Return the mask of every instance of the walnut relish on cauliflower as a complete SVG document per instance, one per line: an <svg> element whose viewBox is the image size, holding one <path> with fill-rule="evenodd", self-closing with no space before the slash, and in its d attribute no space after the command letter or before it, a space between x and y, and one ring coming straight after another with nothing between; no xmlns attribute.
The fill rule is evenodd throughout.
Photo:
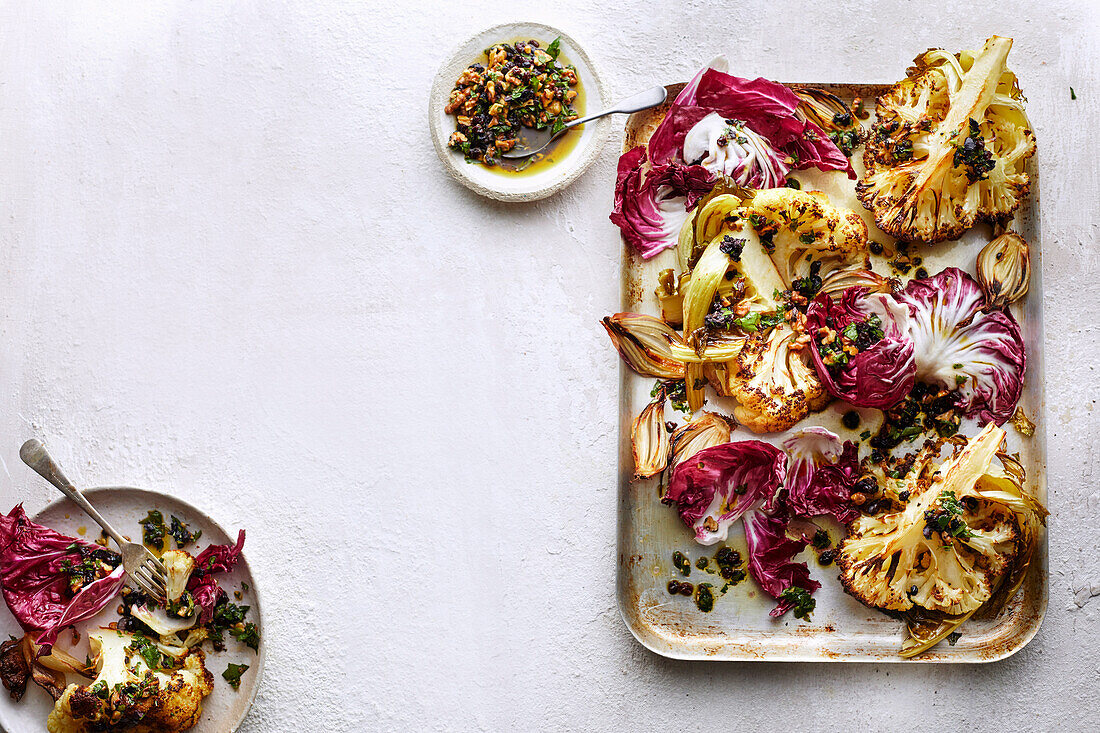
<svg viewBox="0 0 1100 733"><path fill-rule="evenodd" d="M0 645L0 679L16 701L22 698L29 680L46 690L56 701L46 725L50 733L187 731L201 719L203 699L213 691L214 679L201 646L206 641L214 652L225 651L225 633L256 653L259 648L259 628L247 619L250 606L234 604L217 576L232 570L240 558L245 534L242 529L235 544L209 546L195 557L182 549L200 536L175 516L169 531L160 513L152 510L142 523L144 542L159 551L167 573L167 604L161 606L141 592L120 585L123 577L115 574L116 553L32 523L18 507L0 520L0 580L6 602L27 634ZM55 646L58 630L72 627L76 643L75 621L91 618L120 596L119 621L88 633L88 661L82 662ZM248 665L230 664L223 676L235 690ZM66 675L81 680L66 685ZM164 549L173 538L177 549ZM43 582L54 590L43 594ZM234 595L240 600L247 585Z"/></svg>
<svg viewBox="0 0 1100 733"><path fill-rule="evenodd" d="M829 536L815 525L827 516L847 527L847 538L827 555L838 564L845 590L869 606L906 616L909 632L901 653L908 658L928 649L980 609L997 608L1015 594L1026 573L1047 511L1026 491L1024 468L1006 453L1003 424L1018 411L1027 363L1022 331L1008 305L1027 294L1028 247L1016 233L1002 234L1030 187L1025 164L1036 148L1015 77L1005 64L1012 39L992 37L980 52L926 51L904 79L879 97L867 130L841 99L825 92L730 76L721 57L684 87L649 138L620 157L613 221L642 260L662 256L653 315L623 312L603 319L604 327L626 364L639 375L659 379L650 402L631 426L636 480L658 477L658 492L703 546L724 542L733 526L745 532L748 574L777 602L772 614L810 620L819 583L795 557L813 538ZM978 258L978 278L954 266L931 275L921 266L907 282L881 274L896 253L958 237L979 221L992 222L1000 235ZM798 428L776 444L731 436L739 426L759 435L790 431L834 401L847 403L845 427L854 434L861 420L878 428L849 441L820 426ZM791 172L816 167L832 191L843 187L873 215L873 223L819 191L805 190ZM685 414L683 426L664 421L665 400ZM860 147L866 172L859 178L847 159ZM728 414L701 411L708 400L726 404ZM969 442L959 433L980 430Z"/></svg>

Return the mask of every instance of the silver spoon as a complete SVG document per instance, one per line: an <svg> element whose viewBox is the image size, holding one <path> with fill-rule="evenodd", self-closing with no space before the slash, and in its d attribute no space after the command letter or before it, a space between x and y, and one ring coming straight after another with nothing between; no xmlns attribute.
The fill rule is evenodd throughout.
<svg viewBox="0 0 1100 733"><path fill-rule="evenodd" d="M501 154L501 158L514 159L529 157L542 151L565 132L584 123L609 115L618 113L629 114L661 105L667 97L667 90L662 86L657 86L627 98L607 110L568 122L554 134L549 127L543 130L524 128L515 147Z"/></svg>

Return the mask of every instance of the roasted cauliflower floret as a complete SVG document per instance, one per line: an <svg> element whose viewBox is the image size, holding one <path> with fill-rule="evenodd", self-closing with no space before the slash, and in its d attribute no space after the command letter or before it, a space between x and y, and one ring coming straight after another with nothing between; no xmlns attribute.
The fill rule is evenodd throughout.
<svg viewBox="0 0 1100 733"><path fill-rule="evenodd" d="M990 600L1002 581L1030 557L1036 523L1045 511L1022 492L1022 476L1011 476L992 464L1004 437L1004 431L991 423L956 455L938 468L928 459L922 467L916 467L892 489L894 495L908 496L901 510L854 520L836 558L845 590L869 606L892 611L919 609L955 616L969 614Z"/></svg>
<svg viewBox="0 0 1100 733"><path fill-rule="evenodd" d="M90 685L69 685L49 715L47 725L48 733L87 733L117 731L131 733L162 733L188 730L197 723L202 711L202 700L213 690L213 676L205 667L205 658L201 649L192 649L180 660L166 667L166 656L150 667L149 660L159 654L155 643L137 635L108 629L89 634L89 643L96 660L97 675Z"/></svg>
<svg viewBox="0 0 1100 733"><path fill-rule="evenodd" d="M685 227L681 237L682 261L695 263L683 302L685 340L698 358L687 359L686 382L689 405L696 410L702 405L704 378L721 394L737 399L736 418L756 432L773 432L786 429L828 402L828 395L809 362L804 346L810 339L798 330L800 320L782 312L780 293L791 289L797 279L813 273L867 265L867 226L857 213L831 205L825 194L784 188L753 192L744 189L714 196L699 208L690 235ZM717 334L727 338L731 333L744 340L737 349L711 349L708 344ZM700 243L706 243L698 257L691 255Z"/></svg>
<svg viewBox="0 0 1100 733"><path fill-rule="evenodd" d="M804 277L809 273L811 262L821 262L822 274L849 267L868 265L868 233L866 224L856 212L832 205L824 193L813 191L807 192L789 188L777 188L758 191L743 204L742 213L759 237L785 286L789 288L797 278Z"/></svg>
<svg viewBox="0 0 1100 733"><path fill-rule="evenodd" d="M1030 188L1025 161L1035 153L1035 141L1015 76L1005 65L1013 39L992 36L979 54L968 50L955 55L936 49L918 56L905 78L876 100L877 119L866 145L864 159L866 173L856 187L858 199L872 212L880 229L896 238L932 243L955 239L980 220L1002 223L1010 219Z"/></svg>
<svg viewBox="0 0 1100 733"><path fill-rule="evenodd" d="M788 323L782 323L766 333L754 335L747 340L736 360L736 366L729 379L730 394L739 402L733 413L737 421L757 433L778 432L789 428L812 412L824 408L830 397L809 362L809 351L801 347L793 348L801 335Z"/></svg>
<svg viewBox="0 0 1100 733"><path fill-rule="evenodd" d="M188 553L181 550L167 550L162 555L161 560L167 572L167 597L169 601L178 601L184 592L195 566L195 559Z"/></svg>
<svg viewBox="0 0 1100 733"><path fill-rule="evenodd" d="M735 240L743 239L744 243L731 258L733 269L746 278L750 286L747 294L759 296L762 305L774 307L773 292L791 288L794 280L807 274L813 261L823 262L822 275L837 269L867 264L868 234L866 224L856 212L832 205L825 193L787 188L776 188L734 195L726 194L714 197L704 206L695 219L695 236L701 243L728 236Z"/></svg>

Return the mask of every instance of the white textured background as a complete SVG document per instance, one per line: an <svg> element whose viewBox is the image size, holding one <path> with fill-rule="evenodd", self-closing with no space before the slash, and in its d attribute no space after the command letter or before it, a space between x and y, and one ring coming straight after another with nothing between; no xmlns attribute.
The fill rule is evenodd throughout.
<svg viewBox="0 0 1100 733"><path fill-rule="evenodd" d="M535 5L259 2L91 3L11 2L0 5L0 433L0 510L22 500L32 513L54 496L16 457L24 438L42 436L80 484L129 483L176 493L250 535L247 554L264 592L269 665L246 731L723 729L1096 730L1100 723L1100 460L1097 455L1098 169L1098 3L854 1L657 3L639 10L583 0ZM684 78L719 51L729 54L734 73L792 80L892 82L925 47L976 48L992 32L1017 38L1010 60L1029 99L1042 168L1050 497L1050 610L1036 640L1007 662L973 667L680 663L656 657L635 643L620 620L614 599L617 359L596 321L619 304L617 231L608 223L617 140L571 189L539 204L502 206L478 198L443 176L426 129L427 94L434 72L456 44L489 24L519 18L554 23L583 43L617 95Z"/></svg>

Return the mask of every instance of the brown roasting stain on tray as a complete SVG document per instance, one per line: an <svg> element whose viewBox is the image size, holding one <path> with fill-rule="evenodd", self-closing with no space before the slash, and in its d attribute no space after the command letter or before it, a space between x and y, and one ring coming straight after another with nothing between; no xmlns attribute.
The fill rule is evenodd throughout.
<svg viewBox="0 0 1100 733"><path fill-rule="evenodd" d="M620 383L619 519L617 596L624 621L638 641L656 653L673 658L742 661L833 661L890 663L979 663L1000 660L1024 648L1041 626L1048 599L1047 532L1041 532L1035 559L1020 591L995 618L973 618L961 627L962 635L954 646L944 642L912 660L897 655L903 638L903 623L866 607L839 591L832 596L822 593L813 623L768 618L769 604L749 581L731 590L709 614L697 612L691 603L676 604L663 587L674 572L668 559L674 550L699 550L673 513L659 503L655 479L632 482L633 464L629 444L630 423L644 403L633 395L638 378L623 368ZM1046 503L1044 397L1042 386L1041 252L1038 225L1039 182L1036 156L1029 161L1031 192L1016 213L1016 228L1032 246L1032 291L1015 313L1023 329L1029 359L1023 400L1029 415L1038 417L1036 435L1024 444L1024 461L1032 494ZM621 304L625 311L637 310L651 299L656 269L623 244ZM630 116L626 124L622 152L647 141L685 84L672 84L665 104ZM887 84L784 83L790 86L818 87L848 101L860 96L873 118L874 98L892 86ZM959 266L972 271L977 249L958 261ZM841 587L832 572L817 576L825 586ZM735 439L759 436L739 435Z"/></svg>

